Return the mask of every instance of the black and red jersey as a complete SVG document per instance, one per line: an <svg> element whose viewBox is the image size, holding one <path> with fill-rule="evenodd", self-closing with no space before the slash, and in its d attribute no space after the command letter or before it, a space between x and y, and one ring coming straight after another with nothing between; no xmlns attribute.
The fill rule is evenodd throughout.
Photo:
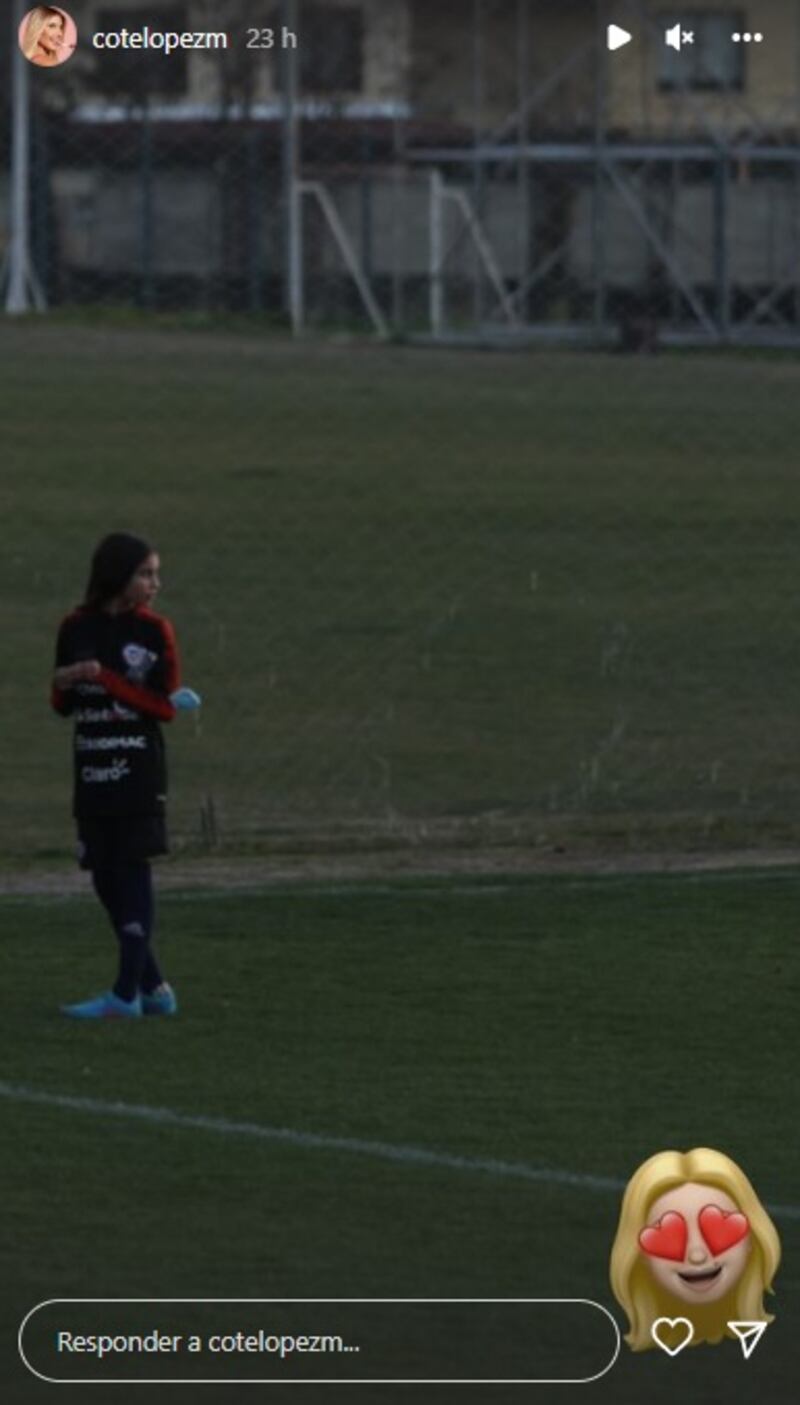
<svg viewBox="0 0 800 1405"><path fill-rule="evenodd" d="M169 698L179 685L179 666L174 631L168 620L142 607L115 614L83 607L74 611L62 622L57 638L55 667L96 659L101 666L99 677L64 690L53 687L51 702L57 713L74 718L74 813L77 817L158 815L164 813L167 785L166 762L160 722L171 721L176 711Z"/></svg>

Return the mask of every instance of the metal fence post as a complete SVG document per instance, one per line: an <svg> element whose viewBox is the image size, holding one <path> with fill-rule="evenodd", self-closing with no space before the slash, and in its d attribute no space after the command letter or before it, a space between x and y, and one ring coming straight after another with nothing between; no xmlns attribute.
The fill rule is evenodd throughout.
<svg viewBox="0 0 800 1405"><path fill-rule="evenodd" d="M247 258L248 308L251 313L259 313L263 308L263 212L265 201L263 185L263 155L259 131L251 116L246 129L245 168L248 174L247 191Z"/></svg>
<svg viewBox="0 0 800 1405"><path fill-rule="evenodd" d="M290 44L282 49L283 103L283 186L285 273L285 308L295 337L303 332L305 320L304 293L302 215L302 196L299 188L300 176L300 140L298 102L298 53ZM298 32L299 12L298 0L283 0L283 16L285 28L294 35Z"/></svg>
<svg viewBox="0 0 800 1405"><path fill-rule="evenodd" d="M146 309L152 309L155 303L154 266L155 219L153 177L153 138L149 99L145 96L141 119L140 166L141 193L140 222L140 293L141 305Z"/></svg>
<svg viewBox="0 0 800 1405"><path fill-rule="evenodd" d="M28 63L17 42L17 32L25 12L25 0L16 0L11 13L12 81L12 119L9 250L4 271L6 286L5 312L12 315L25 314L33 309L45 311L46 301L31 258L30 245L30 104Z"/></svg>

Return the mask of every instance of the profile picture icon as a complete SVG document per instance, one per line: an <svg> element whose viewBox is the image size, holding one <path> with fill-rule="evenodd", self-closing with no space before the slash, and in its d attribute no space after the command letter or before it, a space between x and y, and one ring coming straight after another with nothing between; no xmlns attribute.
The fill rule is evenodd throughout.
<svg viewBox="0 0 800 1405"><path fill-rule="evenodd" d="M19 29L19 47L27 60L38 67L55 67L64 63L73 55L77 42L77 31L75 22L67 11L55 6L39 5L33 8L23 17Z"/></svg>

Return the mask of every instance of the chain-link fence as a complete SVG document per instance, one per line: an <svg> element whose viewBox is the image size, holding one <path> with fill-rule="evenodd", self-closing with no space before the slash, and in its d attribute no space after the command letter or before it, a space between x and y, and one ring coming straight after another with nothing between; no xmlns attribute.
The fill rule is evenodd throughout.
<svg viewBox="0 0 800 1405"><path fill-rule="evenodd" d="M50 651L49 626L78 593L91 543L116 523L152 533L160 547L189 677L207 699L199 729L174 727L178 831L187 842L229 845L436 844L727 844L795 840L799 784L792 762L798 666L791 640L794 550L800 503L794 459L797 372L790 358L728 350L712 357L607 355L605 345L650 352L671 341L791 341L796 331L800 6L764 0L758 31L734 11L526 0L291 0L281 6L75 4L79 49L57 72L29 71L25 297L45 302L54 316L0 327L14 486L3 487L5 519L18 525L4 565L6 639L27 665L3 683L6 735L13 736ZM64 737L52 737L16 747L7 772L15 843L59 848ZM93 47L92 36L150 31L226 34L230 46L174 53ZM516 342L546 338L551 349L531 357L469 356L441 350L447 340ZM399 336L432 345L373 350L370 337L290 341L289 328ZM606 46L611 21L633 35L618 51ZM214 335L157 337L164 322ZM593 342L592 355L552 343Z"/></svg>
<svg viewBox="0 0 800 1405"><path fill-rule="evenodd" d="M794 0L762 0L749 22L741 8L584 0L287 0L255 9L241 1L144 4L75 0L79 47L60 72L31 72L30 237L33 267L49 305L115 302L166 310L233 311L294 320L296 327L371 327L380 335L552 336L647 346L658 339L793 341L797 333L800 298L800 11ZM141 32L146 24L152 34L187 33L204 48L115 48L121 32ZM611 20L630 25L630 43L609 51L606 37Z"/></svg>

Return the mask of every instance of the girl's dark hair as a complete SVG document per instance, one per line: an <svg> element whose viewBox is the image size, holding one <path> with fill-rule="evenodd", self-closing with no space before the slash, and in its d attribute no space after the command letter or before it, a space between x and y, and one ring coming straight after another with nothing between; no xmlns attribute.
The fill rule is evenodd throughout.
<svg viewBox="0 0 800 1405"><path fill-rule="evenodd" d="M147 557L151 555L154 549L146 540L126 532L111 533L99 543L94 552L84 599L84 606L91 609L101 609L124 590L134 573Z"/></svg>

